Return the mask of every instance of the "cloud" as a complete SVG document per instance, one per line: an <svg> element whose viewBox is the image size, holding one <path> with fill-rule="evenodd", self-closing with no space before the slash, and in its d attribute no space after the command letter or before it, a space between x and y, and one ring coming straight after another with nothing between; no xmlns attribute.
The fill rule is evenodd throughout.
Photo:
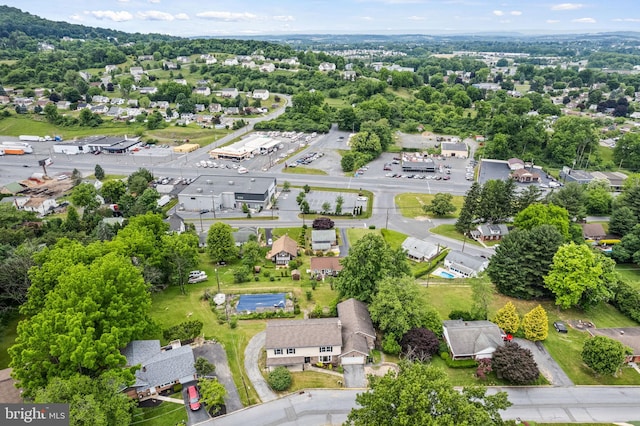
<svg viewBox="0 0 640 426"><path fill-rule="evenodd" d="M561 22L558 20L554 20L550 19L545 21L547 22L545 23L551 24L555 24Z"/></svg>
<svg viewBox="0 0 640 426"><path fill-rule="evenodd" d="M612 19L612 21L617 22L640 22L640 18L614 18L616 19Z"/></svg>
<svg viewBox="0 0 640 426"><path fill-rule="evenodd" d="M131 0L118 0L118 2L123 3L127 3Z"/></svg>
<svg viewBox="0 0 640 426"><path fill-rule="evenodd" d="M563 4L558 4L551 6L551 10L557 11L576 10L580 9L584 7L584 5L579 3L561 3Z"/></svg>
<svg viewBox="0 0 640 426"><path fill-rule="evenodd" d="M172 14L165 12L150 10L152 11L140 12L137 13L138 17L143 20L158 21L172 21L176 18Z"/></svg>
<svg viewBox="0 0 640 426"><path fill-rule="evenodd" d="M156 3L154 4L160 3L160 0L148 0L149 3Z"/></svg>
<svg viewBox="0 0 640 426"><path fill-rule="evenodd" d="M503 16L504 14L504 12L500 10L494 10L492 13L496 16Z"/></svg>
<svg viewBox="0 0 640 426"><path fill-rule="evenodd" d="M185 13L179 13L174 16L176 20L188 20L190 19L188 15Z"/></svg>
<svg viewBox="0 0 640 426"><path fill-rule="evenodd" d="M293 16L289 15L275 15L277 16L272 16L272 20L285 22L294 21L295 19Z"/></svg>
<svg viewBox="0 0 640 426"><path fill-rule="evenodd" d="M425 17L419 16L415 16L415 15L413 16L409 16L407 19L411 21L421 21L425 20Z"/></svg>
<svg viewBox="0 0 640 426"><path fill-rule="evenodd" d="M75 14L70 16L69 15L69 19L75 21L82 21L85 19L79 14Z"/></svg>
<svg viewBox="0 0 640 426"><path fill-rule="evenodd" d="M88 15L92 15L94 17L98 19L111 20L117 22L128 21L133 19L133 15L129 12L125 11L98 10L94 11L85 11L84 13Z"/></svg>
<svg viewBox="0 0 640 426"><path fill-rule="evenodd" d="M522 12L520 11L515 11L515 10L510 12L509 11L510 15L514 16L518 16L522 15Z"/></svg>
<svg viewBox="0 0 640 426"><path fill-rule="evenodd" d="M374 19L373 17L367 16L363 16L358 19L360 19L366 21L373 21Z"/></svg>
<svg viewBox="0 0 640 426"><path fill-rule="evenodd" d="M246 12L241 13L222 11L206 11L197 13L196 16L201 18L227 22L247 21L259 19L257 15Z"/></svg>
<svg viewBox="0 0 640 426"><path fill-rule="evenodd" d="M580 18L574 19L570 22L581 23L586 23L591 24L596 23L596 20L593 18L585 17L587 18Z"/></svg>

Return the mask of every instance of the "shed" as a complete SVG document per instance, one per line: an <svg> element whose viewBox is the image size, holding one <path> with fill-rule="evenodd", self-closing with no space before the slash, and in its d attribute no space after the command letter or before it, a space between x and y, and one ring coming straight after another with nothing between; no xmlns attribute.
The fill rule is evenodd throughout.
<svg viewBox="0 0 640 426"><path fill-rule="evenodd" d="M294 269L291 273L291 276L294 281L299 281L301 277L300 271L298 269Z"/></svg>

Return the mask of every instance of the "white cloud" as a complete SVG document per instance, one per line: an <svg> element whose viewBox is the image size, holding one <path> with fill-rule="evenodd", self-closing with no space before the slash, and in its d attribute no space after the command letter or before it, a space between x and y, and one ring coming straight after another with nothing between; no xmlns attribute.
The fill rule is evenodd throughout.
<svg viewBox="0 0 640 426"><path fill-rule="evenodd" d="M293 16L289 15L275 15L277 16L272 16L272 20L286 22L290 21L294 21L295 19Z"/></svg>
<svg viewBox="0 0 640 426"><path fill-rule="evenodd" d="M492 13L496 16L503 16L504 14L504 12L500 10L494 10Z"/></svg>
<svg viewBox="0 0 640 426"><path fill-rule="evenodd" d="M118 2L123 3L127 3L131 0L118 0Z"/></svg>
<svg viewBox="0 0 640 426"><path fill-rule="evenodd" d="M367 16L363 16L359 18L362 20L367 21L373 21L374 19L373 17Z"/></svg>
<svg viewBox="0 0 640 426"><path fill-rule="evenodd" d="M84 17L79 14L74 14L69 17L70 20L77 21L83 21Z"/></svg>
<svg viewBox="0 0 640 426"><path fill-rule="evenodd" d="M518 16L522 15L522 12L520 11L512 11L511 10L510 15L514 16Z"/></svg>
<svg viewBox="0 0 640 426"><path fill-rule="evenodd" d="M596 20L593 18L586 17L588 18L583 18L573 19L572 22L579 23L586 23L591 24L596 23Z"/></svg>
<svg viewBox="0 0 640 426"><path fill-rule="evenodd" d="M547 22L545 23L551 24L555 24L561 22L558 20L554 20L550 19L545 21Z"/></svg>
<svg viewBox="0 0 640 426"><path fill-rule="evenodd" d="M176 18L172 14L164 12L152 10L151 11L141 12L137 13L138 17L143 20L158 21L172 21Z"/></svg>
<svg viewBox="0 0 640 426"><path fill-rule="evenodd" d="M84 11L85 14L94 16L95 18L100 19L111 20L117 22L128 21L133 19L133 15L129 12L125 11L97 10L95 11Z"/></svg>
<svg viewBox="0 0 640 426"><path fill-rule="evenodd" d="M612 21L617 22L640 22L640 18L614 18L616 19L612 19Z"/></svg>
<svg viewBox="0 0 640 426"><path fill-rule="evenodd" d="M227 22L247 21L259 19L257 15L246 12L241 13L222 11L206 11L197 13L196 16L201 18Z"/></svg>
<svg viewBox="0 0 640 426"><path fill-rule="evenodd" d="M425 17L419 16L415 16L415 15L407 18L408 20L415 21L421 21L425 20Z"/></svg>
<svg viewBox="0 0 640 426"><path fill-rule="evenodd" d="M160 0L148 0L149 3L156 3L154 4L160 3Z"/></svg>
<svg viewBox="0 0 640 426"><path fill-rule="evenodd" d="M579 3L564 3L560 4L552 5L551 10L558 11L572 10L576 10L580 9L584 7L584 5Z"/></svg>
<svg viewBox="0 0 640 426"><path fill-rule="evenodd" d="M190 19L188 15L185 13L179 13L174 16L176 20L188 20Z"/></svg>

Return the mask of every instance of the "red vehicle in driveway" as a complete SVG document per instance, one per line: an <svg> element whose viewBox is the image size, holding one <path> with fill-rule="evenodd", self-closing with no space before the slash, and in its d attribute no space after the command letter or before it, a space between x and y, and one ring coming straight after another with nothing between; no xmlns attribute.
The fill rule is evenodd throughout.
<svg viewBox="0 0 640 426"><path fill-rule="evenodd" d="M195 411L199 410L201 406L199 394L197 389L196 386L190 386L187 390L189 401L190 410Z"/></svg>

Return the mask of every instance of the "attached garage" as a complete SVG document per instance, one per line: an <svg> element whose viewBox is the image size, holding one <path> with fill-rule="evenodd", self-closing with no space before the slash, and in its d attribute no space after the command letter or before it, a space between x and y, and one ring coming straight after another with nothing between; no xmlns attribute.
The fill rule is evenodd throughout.
<svg viewBox="0 0 640 426"><path fill-rule="evenodd" d="M366 361L366 356L360 355L354 355L350 356L341 356L341 364L344 365L364 365Z"/></svg>

